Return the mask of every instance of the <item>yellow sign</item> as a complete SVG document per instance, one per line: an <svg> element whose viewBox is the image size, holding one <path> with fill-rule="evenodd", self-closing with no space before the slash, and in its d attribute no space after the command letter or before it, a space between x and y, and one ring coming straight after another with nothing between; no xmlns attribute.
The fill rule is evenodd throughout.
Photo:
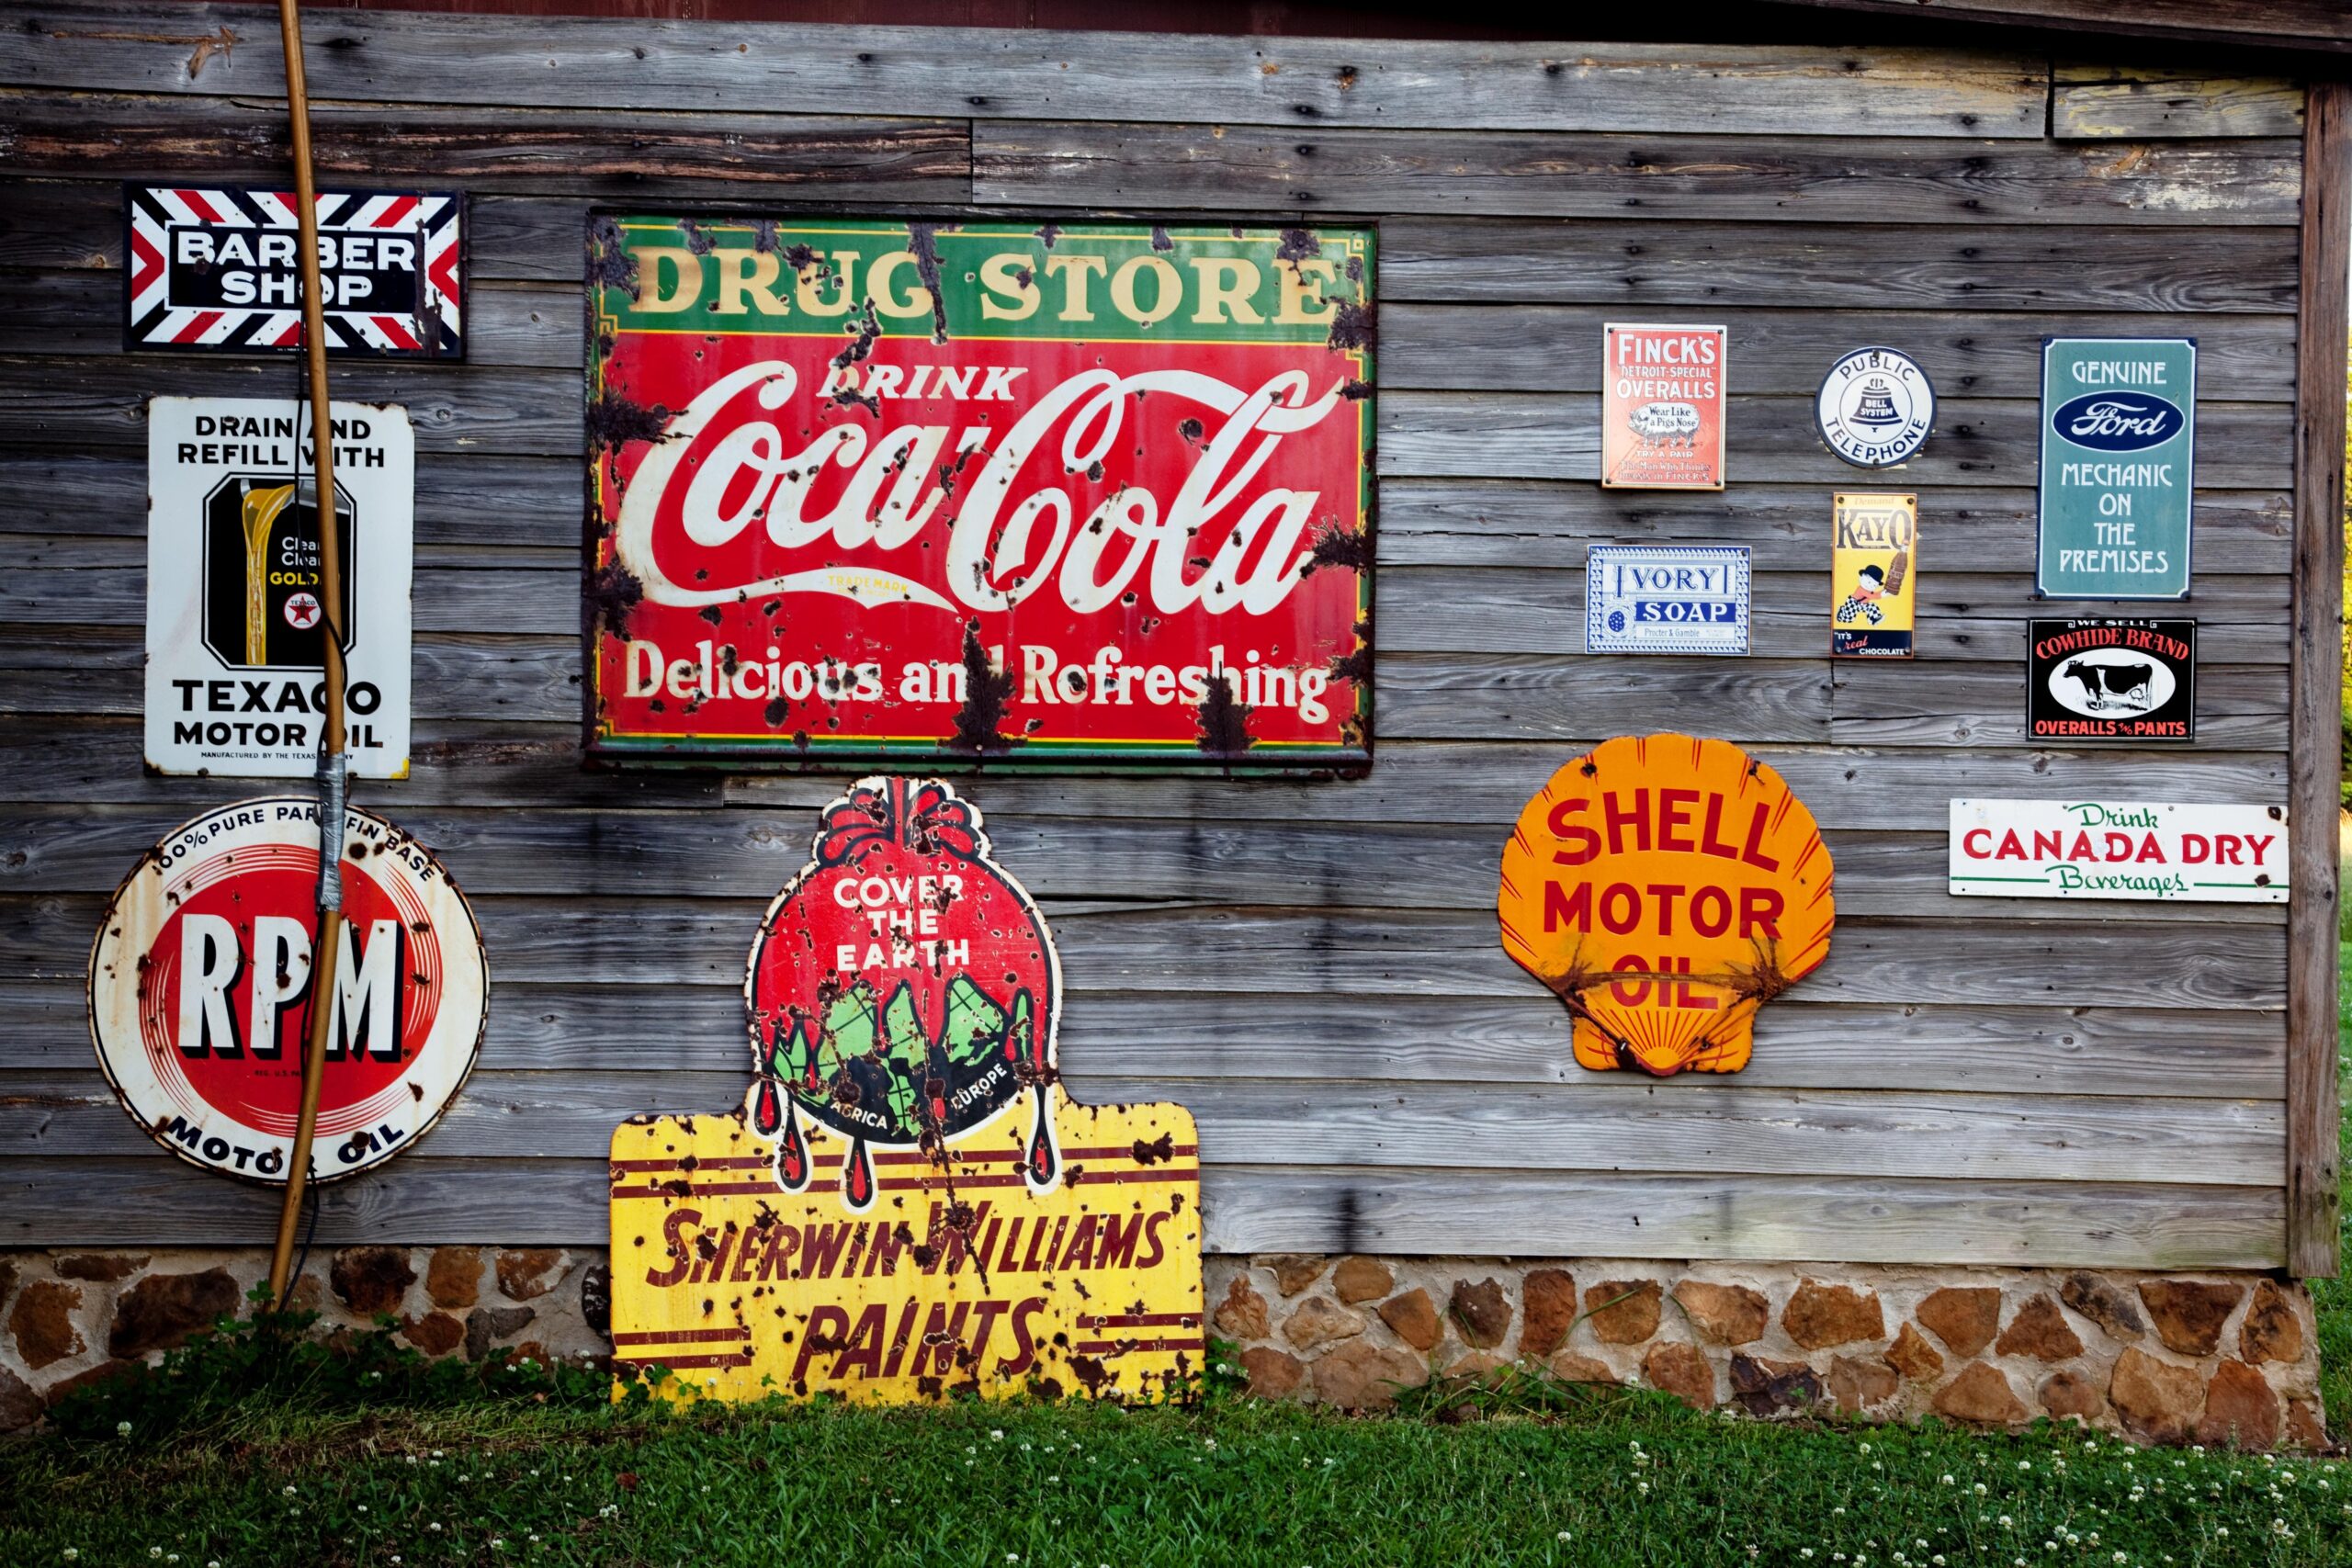
<svg viewBox="0 0 2352 1568"><path fill-rule="evenodd" d="M1835 538L1831 652L1834 657L1913 658L1917 574L1917 495L1840 492L1834 497Z"/></svg>
<svg viewBox="0 0 2352 1568"><path fill-rule="evenodd" d="M1725 741L1664 734L1611 739L1560 769L1524 809L1503 852L1498 909L1505 951L1557 994L1574 1018L1574 1056L1587 1069L1634 1068L1659 1077L1684 1071L1736 1072L1748 1062L1757 1010L1815 969L1826 955L1834 914L1831 860L1809 812L1774 772Z"/></svg>
<svg viewBox="0 0 2352 1568"><path fill-rule="evenodd" d="M1198 1147L1193 1118L1176 1104L1080 1107L1059 1088L1055 1041L1063 985L1049 931L1028 894L992 860L978 811L938 780L864 779L822 813L815 858L772 904L753 946L745 987L755 1077L741 1107L717 1115L639 1117L616 1131L610 1164L615 1370L673 1398L835 1395L865 1404L1036 1392L1146 1401L1179 1393L1204 1364Z"/></svg>

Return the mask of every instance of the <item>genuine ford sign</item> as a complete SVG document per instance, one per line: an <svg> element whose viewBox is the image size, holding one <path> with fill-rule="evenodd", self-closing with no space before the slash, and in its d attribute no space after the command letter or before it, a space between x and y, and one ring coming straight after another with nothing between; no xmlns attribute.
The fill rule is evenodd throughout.
<svg viewBox="0 0 2352 1568"><path fill-rule="evenodd" d="M2053 432L2071 445L2103 452L2140 451L2156 446L2178 434L2186 425L2184 412L2167 400L2144 392L2097 392L2076 397L2059 405L2051 416Z"/></svg>

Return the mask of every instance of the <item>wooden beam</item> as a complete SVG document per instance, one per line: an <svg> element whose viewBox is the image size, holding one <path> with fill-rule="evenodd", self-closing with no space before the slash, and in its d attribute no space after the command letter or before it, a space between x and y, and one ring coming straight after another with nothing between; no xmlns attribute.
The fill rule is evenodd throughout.
<svg viewBox="0 0 2352 1568"><path fill-rule="evenodd" d="M1972 23L1980 41L1984 28L2053 29L2093 32L2110 37L2241 46L2255 50L2338 54L2352 52L2352 13L2337 0L2138 0L2127 9L2109 0L1783 0L1787 4L1949 22L1958 28Z"/></svg>
<svg viewBox="0 0 2352 1568"><path fill-rule="evenodd" d="M2352 265L2346 214L2352 206L2352 84L2326 83L2311 87L2306 108L2295 493L2293 654L2290 697L2290 911L2289 998L2289 1250L2290 1269L2303 1276L2335 1276L2340 1267L2339 1115L2337 1068L2337 792L2341 766L2342 573L2346 423L2347 270Z"/></svg>

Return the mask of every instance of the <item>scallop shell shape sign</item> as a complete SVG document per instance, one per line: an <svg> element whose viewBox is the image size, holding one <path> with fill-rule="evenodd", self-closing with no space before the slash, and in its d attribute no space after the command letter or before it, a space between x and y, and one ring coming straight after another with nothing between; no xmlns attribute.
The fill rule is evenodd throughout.
<svg viewBox="0 0 2352 1568"><path fill-rule="evenodd" d="M1575 1060L1590 1070L1635 1069L1659 1077L1683 1071L1736 1072L1748 1062L1757 1010L1818 966L1826 955L1834 916L1831 861L1812 816L1774 771L1723 740L1665 734L1611 739L1560 769L1524 809L1502 854L1498 915L1505 951L1559 996L1573 1017Z"/></svg>
<svg viewBox="0 0 2352 1568"><path fill-rule="evenodd" d="M622 1378L662 1367L680 1375L655 1383L669 1397L760 1398L772 1392L882 1403L1039 1389L1133 1400L1177 1393L1203 1363L1197 1140L1191 1116L1177 1104L1080 1107L1060 1089L1055 1040L1064 994L1059 960L1042 912L992 855L978 811L939 780L867 778L821 813L814 858L771 903L754 941L744 986L753 1075L741 1106L722 1115L640 1117L616 1130L612 1147L613 1336Z"/></svg>

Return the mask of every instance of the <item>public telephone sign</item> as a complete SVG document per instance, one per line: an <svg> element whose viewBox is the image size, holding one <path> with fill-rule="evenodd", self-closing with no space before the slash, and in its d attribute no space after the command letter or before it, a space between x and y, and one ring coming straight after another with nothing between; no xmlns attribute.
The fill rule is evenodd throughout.
<svg viewBox="0 0 2352 1568"><path fill-rule="evenodd" d="M2040 439L2040 521L2038 589L2047 598L2109 599L2183 599L2190 587L2197 348L2193 339L2059 339L2045 342Z"/></svg>
<svg viewBox="0 0 2352 1568"><path fill-rule="evenodd" d="M792 763L881 759L1020 765L1120 762L1263 767L1363 765L1370 757L1371 234L1370 231L619 217L590 224L588 744L605 759Z"/></svg>

